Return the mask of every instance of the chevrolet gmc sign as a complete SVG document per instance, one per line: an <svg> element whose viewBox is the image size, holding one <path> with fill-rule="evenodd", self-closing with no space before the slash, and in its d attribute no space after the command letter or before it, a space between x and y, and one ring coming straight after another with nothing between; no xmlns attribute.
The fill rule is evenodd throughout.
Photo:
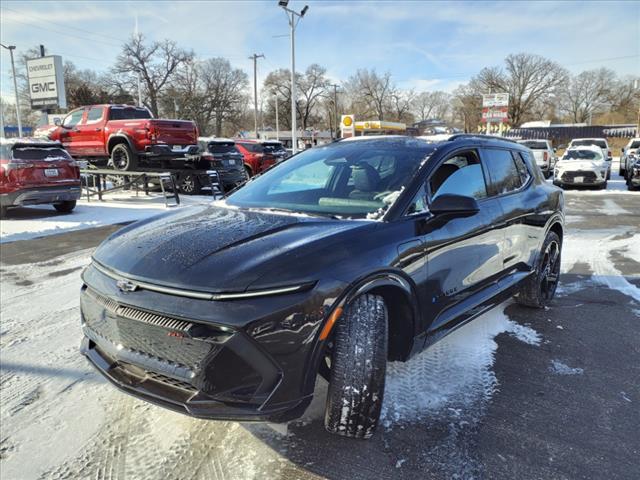
<svg viewBox="0 0 640 480"><path fill-rule="evenodd" d="M66 108L66 99L63 72L62 59L60 56L46 56L27 60L27 66L29 89L32 109L41 110L52 108Z"/></svg>

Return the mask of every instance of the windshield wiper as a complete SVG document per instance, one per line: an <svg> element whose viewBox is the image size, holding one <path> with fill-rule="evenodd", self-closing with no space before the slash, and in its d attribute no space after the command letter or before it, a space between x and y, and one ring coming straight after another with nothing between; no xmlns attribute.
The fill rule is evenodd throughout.
<svg viewBox="0 0 640 480"><path fill-rule="evenodd" d="M302 211L283 208L275 207L250 207L251 210L256 210L268 212L277 212L291 214L297 214L318 217L337 219L341 219L341 217L332 214L315 212Z"/></svg>

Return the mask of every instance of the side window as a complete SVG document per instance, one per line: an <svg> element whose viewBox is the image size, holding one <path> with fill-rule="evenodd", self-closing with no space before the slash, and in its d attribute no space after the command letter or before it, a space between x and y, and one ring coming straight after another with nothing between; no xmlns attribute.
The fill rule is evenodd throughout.
<svg viewBox="0 0 640 480"><path fill-rule="evenodd" d="M68 127L73 127L77 125L82 119L83 113L84 113L84 109L80 109L73 112L66 116L63 122L63 126Z"/></svg>
<svg viewBox="0 0 640 480"><path fill-rule="evenodd" d="M523 152L512 152L517 169L520 176L521 184L524 185L530 180L531 175L528 169L526 161L523 157Z"/></svg>
<svg viewBox="0 0 640 480"><path fill-rule="evenodd" d="M513 156L509 150L495 149L484 149L483 152L485 160L485 164L489 173L491 180L491 186L492 194L497 195L502 195L517 190L523 185L521 177L514 160Z"/></svg>
<svg viewBox="0 0 640 480"><path fill-rule="evenodd" d="M471 197L477 199L481 199L487 197L487 191L482 166L478 157L474 151L459 153L443 162L436 170L429 179L428 184L432 200L441 195L446 194L453 194Z"/></svg>
<svg viewBox="0 0 640 480"><path fill-rule="evenodd" d="M88 124L92 123L96 123L101 120L102 121L104 108L102 107L92 107L94 108L90 108L87 114L86 123Z"/></svg>
<svg viewBox="0 0 640 480"><path fill-rule="evenodd" d="M422 213L428 211L427 203L426 199L427 197L425 188L422 186L407 210L406 214L410 215Z"/></svg>

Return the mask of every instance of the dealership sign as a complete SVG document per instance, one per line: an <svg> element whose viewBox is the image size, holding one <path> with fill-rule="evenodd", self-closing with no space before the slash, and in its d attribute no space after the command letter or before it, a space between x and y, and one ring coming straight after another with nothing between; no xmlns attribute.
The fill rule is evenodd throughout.
<svg viewBox="0 0 640 480"><path fill-rule="evenodd" d="M509 93L494 93L492 94L483 94L482 96L483 98L482 107L508 107L509 101Z"/></svg>
<svg viewBox="0 0 640 480"><path fill-rule="evenodd" d="M27 60L27 66L29 90L32 109L60 108L66 108L66 99L63 73L62 58L56 55L37 58Z"/></svg>

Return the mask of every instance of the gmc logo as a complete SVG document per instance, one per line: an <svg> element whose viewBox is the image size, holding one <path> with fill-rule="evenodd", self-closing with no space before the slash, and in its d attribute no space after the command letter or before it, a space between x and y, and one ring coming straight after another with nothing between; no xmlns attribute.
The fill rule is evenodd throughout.
<svg viewBox="0 0 640 480"><path fill-rule="evenodd" d="M40 83L35 83L31 85L31 89L32 93L55 92L56 90L55 86L55 82L51 81L52 82Z"/></svg>

